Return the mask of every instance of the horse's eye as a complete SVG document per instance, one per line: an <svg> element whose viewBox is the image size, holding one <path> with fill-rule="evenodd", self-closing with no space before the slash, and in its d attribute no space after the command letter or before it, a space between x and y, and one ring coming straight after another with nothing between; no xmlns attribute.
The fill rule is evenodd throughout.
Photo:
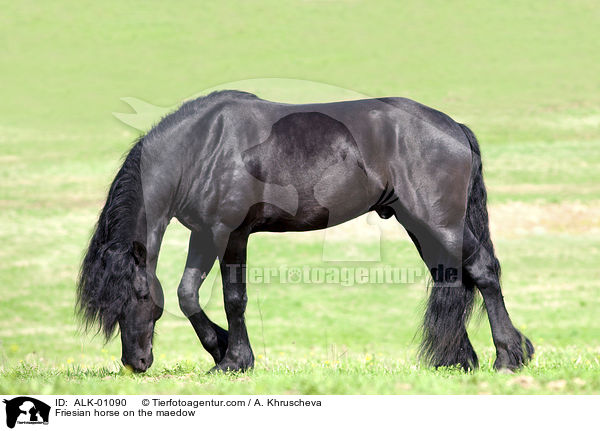
<svg viewBox="0 0 600 431"><path fill-rule="evenodd" d="M147 300L149 297L149 293L148 289L134 289L136 298L139 300Z"/></svg>

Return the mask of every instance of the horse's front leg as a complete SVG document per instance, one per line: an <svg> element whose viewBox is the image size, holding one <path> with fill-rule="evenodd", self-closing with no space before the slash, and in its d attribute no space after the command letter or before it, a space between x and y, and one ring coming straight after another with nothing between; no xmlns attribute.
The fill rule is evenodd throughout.
<svg viewBox="0 0 600 431"><path fill-rule="evenodd" d="M220 263L223 284L224 302L229 332L227 349L224 357L211 371L243 371L253 367L254 363L254 356L250 344L245 323L244 315L247 302L247 296L244 275L245 270L248 233L233 231L230 236L228 243Z"/></svg>
<svg viewBox="0 0 600 431"><path fill-rule="evenodd" d="M199 301L199 289L212 267L217 253L210 237L194 231L190 238L188 254L185 270L178 288L178 297L181 310L188 318L194 329L202 345L211 355L217 365L224 358L227 347L228 332L210 320L200 306Z"/></svg>

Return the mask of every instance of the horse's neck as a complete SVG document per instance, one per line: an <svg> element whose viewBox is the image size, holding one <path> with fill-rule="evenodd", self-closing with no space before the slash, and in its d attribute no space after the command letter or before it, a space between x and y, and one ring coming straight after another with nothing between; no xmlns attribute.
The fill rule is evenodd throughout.
<svg viewBox="0 0 600 431"><path fill-rule="evenodd" d="M146 210L146 206L142 203L138 215L135 229L136 233L135 234L136 240L145 245L147 253L147 260L148 270L154 272L156 269L161 243L169 221L167 217L163 215L159 216L148 214Z"/></svg>

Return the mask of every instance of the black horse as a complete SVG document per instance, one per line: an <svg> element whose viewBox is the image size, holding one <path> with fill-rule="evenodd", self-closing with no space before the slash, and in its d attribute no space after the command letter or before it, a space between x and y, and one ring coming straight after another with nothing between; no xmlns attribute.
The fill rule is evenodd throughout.
<svg viewBox="0 0 600 431"><path fill-rule="evenodd" d="M163 292L155 273L161 242L170 218L175 217L191 231L186 267L178 289L179 305L217 365L212 370L246 370L255 364L244 319L247 298L244 274L248 236L257 231L305 231L333 226L374 210L383 218L394 216L404 226L431 272L433 283L424 322L421 355L431 366L460 366L466 370L477 368L478 361L465 329L477 288L481 292L488 312L497 356L494 367L514 369L524 365L533 353L533 345L513 326L505 307L500 286L500 268L490 237L479 146L471 130L438 111L404 98L384 98L321 104L292 105L266 101L246 92L222 91L188 102L164 119L133 146L113 182L82 265L78 286L78 308L87 325L98 324L108 339L119 323L122 343L122 362L137 371L145 371L153 363L152 344L155 323L163 312ZM217 257L220 263L228 332L211 321L199 305L198 290Z"/></svg>

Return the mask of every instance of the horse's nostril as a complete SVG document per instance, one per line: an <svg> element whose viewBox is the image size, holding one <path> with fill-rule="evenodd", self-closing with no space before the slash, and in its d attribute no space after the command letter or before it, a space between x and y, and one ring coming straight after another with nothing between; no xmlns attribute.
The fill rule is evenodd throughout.
<svg viewBox="0 0 600 431"><path fill-rule="evenodd" d="M141 358L140 361L141 365L145 366L146 364L146 360L145 358Z"/></svg>

